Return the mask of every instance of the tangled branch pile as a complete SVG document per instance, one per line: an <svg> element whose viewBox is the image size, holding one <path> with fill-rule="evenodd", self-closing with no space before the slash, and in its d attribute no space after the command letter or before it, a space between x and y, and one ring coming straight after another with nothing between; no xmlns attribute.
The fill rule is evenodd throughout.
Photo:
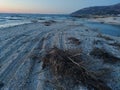
<svg viewBox="0 0 120 90"><path fill-rule="evenodd" d="M84 67L80 61L82 60L75 59L69 52L66 52L57 48L52 48L54 49L51 49L48 53L43 59L43 69L47 67L51 67L49 68L51 69L53 74L56 76L60 76L64 78L66 77L70 77L73 81L74 83L78 84L82 83L89 88L94 88L96 90L111 90L111 88L110 88L101 80L96 77L93 73L89 71Z"/></svg>

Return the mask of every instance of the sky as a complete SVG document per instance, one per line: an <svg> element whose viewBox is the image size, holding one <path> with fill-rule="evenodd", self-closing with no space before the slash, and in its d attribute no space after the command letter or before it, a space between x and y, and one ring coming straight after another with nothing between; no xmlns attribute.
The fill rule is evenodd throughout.
<svg viewBox="0 0 120 90"><path fill-rule="evenodd" d="M87 7L94 6L101 6L110 5L118 3L120 3L120 0L0 0L0 13L33 13L48 14L68 14L80 9Z"/></svg>

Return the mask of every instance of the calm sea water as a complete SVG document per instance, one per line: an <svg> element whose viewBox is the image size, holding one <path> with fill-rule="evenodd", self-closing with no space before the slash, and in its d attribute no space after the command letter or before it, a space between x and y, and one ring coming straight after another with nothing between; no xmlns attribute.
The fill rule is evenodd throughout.
<svg viewBox="0 0 120 90"><path fill-rule="evenodd" d="M89 21L85 19L78 19L80 22L89 27L92 29L93 29L101 33L109 35L114 36L120 37L120 25L115 25L107 24L103 23L102 25L102 23Z"/></svg>
<svg viewBox="0 0 120 90"><path fill-rule="evenodd" d="M35 19L39 20L43 20L48 19L46 20L58 18L60 19L63 19L69 16L67 15L63 15L53 14L55 15L51 14L17 14L5 13L1 13L0 16L0 28L3 27L7 27L17 25L26 23L30 23L32 19L33 21Z"/></svg>
<svg viewBox="0 0 120 90"><path fill-rule="evenodd" d="M86 22L85 24L90 27L93 28L94 28L99 32L101 33L110 35L120 37L120 26L116 25L104 24L99 23L95 22Z"/></svg>
<svg viewBox="0 0 120 90"><path fill-rule="evenodd" d="M30 23L32 19L33 20L34 19L39 20L43 20L56 19L60 19L65 20L63 19L74 18L69 16L70 15L61 15L55 14L57 15L53 14L55 15L51 14L13 14L9 13L5 14L7 13L3 13L1 14L0 15L0 28L5 27L7 27L17 25L26 23ZM90 27L98 30L99 32L110 35L120 37L120 26L111 25L107 24L103 24L94 22L89 22L85 20L81 19L79 19L79 21Z"/></svg>

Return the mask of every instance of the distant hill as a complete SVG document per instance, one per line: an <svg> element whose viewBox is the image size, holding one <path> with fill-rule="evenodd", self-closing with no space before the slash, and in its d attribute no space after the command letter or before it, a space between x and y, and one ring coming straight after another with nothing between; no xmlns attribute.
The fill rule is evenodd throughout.
<svg viewBox="0 0 120 90"><path fill-rule="evenodd" d="M99 6L84 8L82 9L72 13L71 15L74 16L81 16L94 15L116 15L120 14L120 3L118 4L107 6Z"/></svg>

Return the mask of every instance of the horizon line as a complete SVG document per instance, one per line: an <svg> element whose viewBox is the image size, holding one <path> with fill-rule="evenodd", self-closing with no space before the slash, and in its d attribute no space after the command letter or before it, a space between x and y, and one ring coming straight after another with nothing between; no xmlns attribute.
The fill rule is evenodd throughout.
<svg viewBox="0 0 120 90"><path fill-rule="evenodd" d="M68 15L72 13L67 14L63 13L64 14L60 13L30 13L18 12L0 12L0 14L41 14L45 15L43 14L50 15Z"/></svg>

